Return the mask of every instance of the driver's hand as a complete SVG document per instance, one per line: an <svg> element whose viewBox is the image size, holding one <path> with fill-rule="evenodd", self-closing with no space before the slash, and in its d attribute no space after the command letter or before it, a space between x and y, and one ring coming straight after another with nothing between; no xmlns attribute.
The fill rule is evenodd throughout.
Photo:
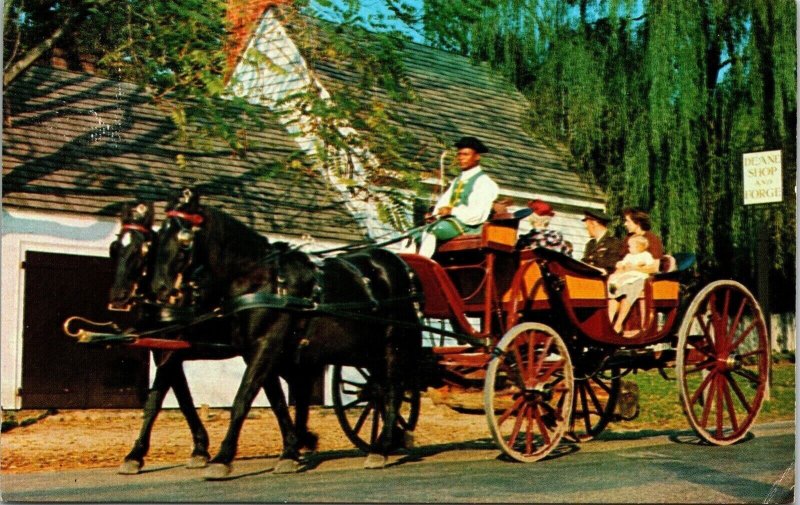
<svg viewBox="0 0 800 505"><path fill-rule="evenodd" d="M451 215L452 211L452 207L448 207L447 206L439 208L438 213L439 216L442 217Z"/></svg>

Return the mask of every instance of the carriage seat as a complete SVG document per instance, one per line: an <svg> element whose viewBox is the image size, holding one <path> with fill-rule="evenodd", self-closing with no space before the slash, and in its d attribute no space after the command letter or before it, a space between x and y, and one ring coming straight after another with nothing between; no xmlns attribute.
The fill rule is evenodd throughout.
<svg viewBox="0 0 800 505"><path fill-rule="evenodd" d="M660 265L659 272L653 276L660 279L674 277L678 274L687 270L693 266L696 260L696 256L691 253L676 253L672 255L665 254L660 260Z"/></svg>
<svg viewBox="0 0 800 505"><path fill-rule="evenodd" d="M492 219L483 224L481 232L477 234L464 234L449 240L439 245L436 253L446 253L471 250L493 249L505 252L513 252L516 244L519 219L508 213L494 214Z"/></svg>

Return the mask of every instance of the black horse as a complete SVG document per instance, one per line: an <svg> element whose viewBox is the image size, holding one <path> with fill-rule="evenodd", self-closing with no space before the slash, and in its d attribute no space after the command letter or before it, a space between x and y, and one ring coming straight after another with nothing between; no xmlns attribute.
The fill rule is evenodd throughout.
<svg viewBox="0 0 800 505"><path fill-rule="evenodd" d="M375 439L365 463L366 468L384 467L387 455L397 441L396 422L403 391L410 387L414 379L412 370L421 348L421 332L418 326L414 280L408 267L398 256L382 249L371 249L326 259L318 265L306 254L283 243L272 244L256 232L222 211L201 205L195 195L170 211L159 233L157 257L152 285L158 300L166 301L177 295L185 282L194 282L199 275L208 281L210 299L216 299L232 317L235 324L231 342L244 356L247 368L234 401L229 428L218 453L210 462L206 478L220 478L227 475L235 455L241 428L259 387L276 391L279 375L285 378L295 392L298 430L306 420L312 378L318 375L328 363L366 367L385 393L382 434ZM284 446L277 469L289 470L299 468L299 441L282 397L268 395L282 432Z"/></svg>
<svg viewBox="0 0 800 505"><path fill-rule="evenodd" d="M116 262L114 281L110 291L110 310L135 310L136 327L132 331L140 333L153 331L160 336L191 340L192 348L179 350L165 350L153 349L153 359L157 367L155 377L145 403L142 427L138 437L117 472L123 474L136 474L141 470L149 447L152 428L168 391L172 389L191 432L194 444L191 456L186 466L190 468L204 468L210 458L208 435L196 410L183 369L183 362L190 360L219 360L232 358L241 354L231 345L231 320L214 319L184 328L177 334L160 335L158 331L168 327L183 327L182 320L191 315L194 307L202 311L204 288L196 283L187 284L169 304L157 304L150 288L150 280L155 257L157 234L153 231L154 211L152 203L135 203L124 206L121 215L121 229L117 238L110 246L110 255ZM304 447L312 450L316 448L317 437L306 429L306 423L302 422L296 436Z"/></svg>

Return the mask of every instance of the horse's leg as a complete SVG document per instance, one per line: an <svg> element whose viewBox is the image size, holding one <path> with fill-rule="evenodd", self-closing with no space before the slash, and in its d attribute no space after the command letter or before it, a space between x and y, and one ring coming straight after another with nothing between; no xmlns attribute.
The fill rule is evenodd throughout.
<svg viewBox="0 0 800 505"><path fill-rule="evenodd" d="M173 375L172 388L178 402L179 407L186 420L191 432L194 446L190 459L187 463L187 468L202 468L206 466L210 456L208 450L209 440L207 432L200 418L197 413L188 385L182 363L177 363Z"/></svg>
<svg viewBox="0 0 800 505"><path fill-rule="evenodd" d="M316 451L318 440L318 436L314 433L308 430L308 422L310 406L310 402L314 379L319 376L324 368L310 368L303 370L303 374L296 374L292 382L292 391L294 395L295 403L295 424L297 440L300 448L306 448L312 451Z"/></svg>
<svg viewBox="0 0 800 505"><path fill-rule="evenodd" d="M155 377L144 406L142 426L138 437L131 450L118 470L119 474L138 474L144 463L144 458L148 452L152 428L161 408L164 398L172 383L175 373L176 363L169 357L166 362L157 367Z"/></svg>
<svg viewBox="0 0 800 505"><path fill-rule="evenodd" d="M229 428L217 454L210 462L204 475L205 479L217 479L226 477L231 472L231 463L236 454L241 428L259 388L266 383L266 379L272 375L276 368L275 361L280 354L274 341L284 337L288 329L289 323L288 316L281 315L267 334L257 341L255 351L246 357L247 366L232 406ZM287 421L278 418L279 423ZM280 413L275 411L276 417Z"/></svg>
<svg viewBox="0 0 800 505"><path fill-rule="evenodd" d="M273 472L277 474L284 473L293 473L298 471L300 467L299 458L299 445L295 425L292 421L287 402L279 381L277 377L267 379L264 385L265 392L278 422L282 437L283 447L281 454Z"/></svg>
<svg viewBox="0 0 800 505"><path fill-rule="evenodd" d="M381 434L371 448L364 465L365 469L377 469L385 467L387 457L393 447L393 436L396 423L399 395L403 393L398 391L397 353L392 336L394 330L390 327L385 334L386 344L384 350L383 364L384 362L383 374L375 375L376 378L381 376L384 380L384 389L385 395L383 405L384 422Z"/></svg>

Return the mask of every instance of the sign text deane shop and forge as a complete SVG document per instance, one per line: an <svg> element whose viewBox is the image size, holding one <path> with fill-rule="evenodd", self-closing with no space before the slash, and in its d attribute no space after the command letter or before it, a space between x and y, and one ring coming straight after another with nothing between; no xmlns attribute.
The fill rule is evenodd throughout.
<svg viewBox="0 0 800 505"><path fill-rule="evenodd" d="M743 153L743 175L744 205L778 202L783 201L781 154L781 150Z"/></svg>

